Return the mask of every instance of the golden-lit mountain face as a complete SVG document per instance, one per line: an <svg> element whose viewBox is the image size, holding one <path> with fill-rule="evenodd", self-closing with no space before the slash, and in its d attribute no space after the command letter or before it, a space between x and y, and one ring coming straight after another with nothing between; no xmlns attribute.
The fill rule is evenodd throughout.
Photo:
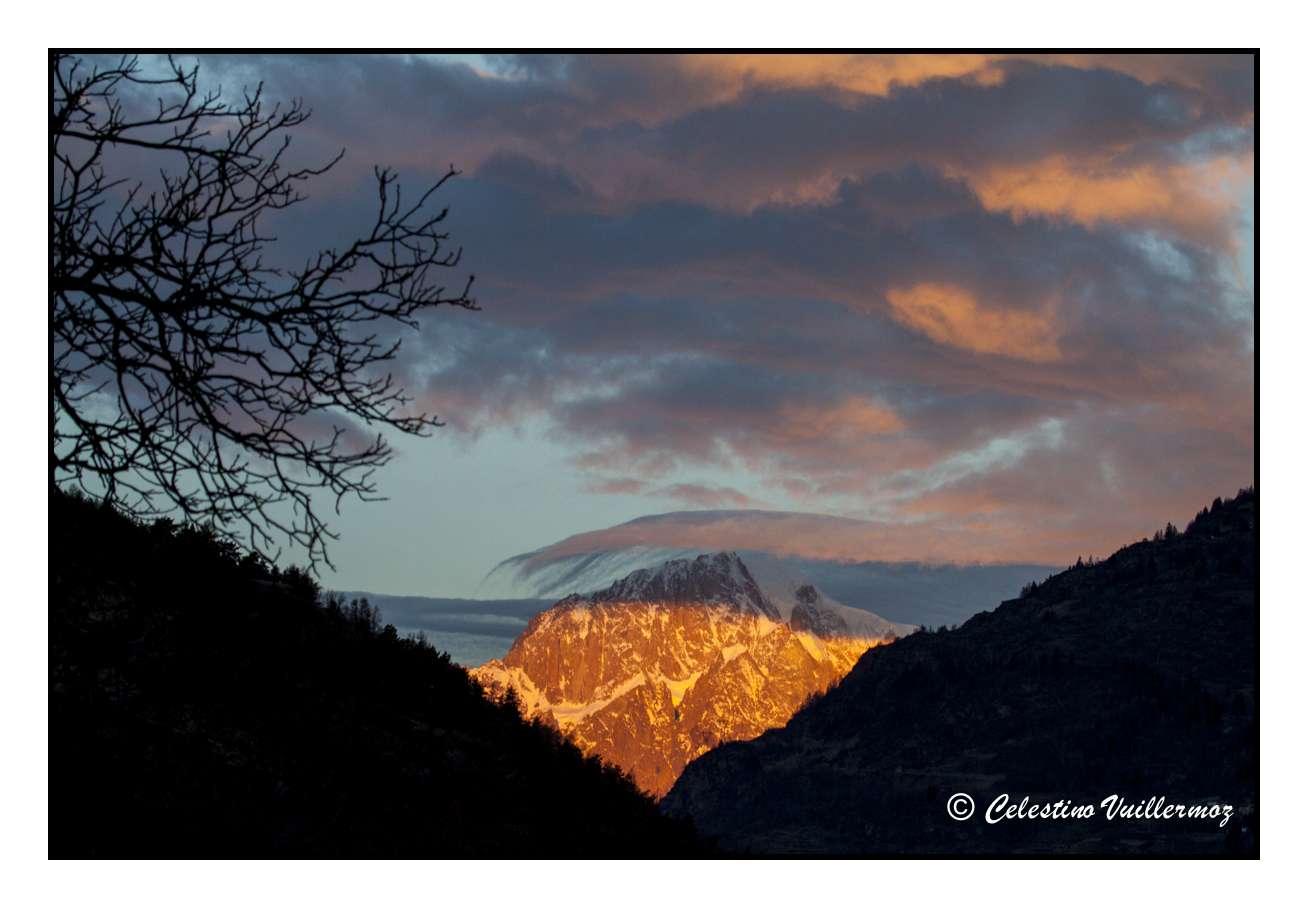
<svg viewBox="0 0 1308 908"><path fill-rule="evenodd" d="M773 582L765 592L736 555L721 554L668 563L656 571L639 571L591 597L571 596L535 617L504 658L475 668L471 674L495 697L513 689L524 715L553 723L586 753L597 755L629 772L640 787L656 797L666 793L689 762L722 742L751 739L786 722L807 699L841 679L867 649L902 633L905 628L828 600L810 585Z"/></svg>

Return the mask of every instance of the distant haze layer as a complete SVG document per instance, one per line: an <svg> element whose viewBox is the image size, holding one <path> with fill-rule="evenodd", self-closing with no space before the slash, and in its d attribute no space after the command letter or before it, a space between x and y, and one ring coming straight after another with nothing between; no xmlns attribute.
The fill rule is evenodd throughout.
<svg viewBox="0 0 1308 908"><path fill-rule="evenodd" d="M342 592L346 599L365 598L381 611L381 621L394 625L401 636L423 634L440 650L448 652L455 663L470 667L504 656L516 637L524 631L531 616L553 604L550 600L477 600L388 595L361 591Z"/></svg>

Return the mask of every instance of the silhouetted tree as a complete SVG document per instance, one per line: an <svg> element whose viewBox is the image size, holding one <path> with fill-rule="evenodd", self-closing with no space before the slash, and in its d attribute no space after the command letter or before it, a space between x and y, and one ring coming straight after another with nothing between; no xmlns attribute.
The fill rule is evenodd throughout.
<svg viewBox="0 0 1308 908"><path fill-rule="evenodd" d="M139 518L171 514L267 552L280 538L306 549L312 570L328 560L325 543L335 537L319 513L325 501L375 497L371 474L393 455L383 436L357 441L344 427L356 423L422 436L440 421L409 409L412 402L385 369L400 347L392 335L441 304L475 310L470 276L447 293L439 274L458 265L462 249L451 249L433 195L458 172L451 169L417 199L403 200L393 172L377 168L377 216L347 247L320 251L296 269L270 265L266 216L301 202L303 183L331 169L344 152L319 167L293 167L284 160L291 134L310 115L300 102L268 106L261 85L232 102L199 90L197 72L169 59L157 73L126 57L106 67L57 53L51 56L52 179L50 217L52 354L50 454L51 486L78 488ZM133 174L155 174L149 185Z"/></svg>

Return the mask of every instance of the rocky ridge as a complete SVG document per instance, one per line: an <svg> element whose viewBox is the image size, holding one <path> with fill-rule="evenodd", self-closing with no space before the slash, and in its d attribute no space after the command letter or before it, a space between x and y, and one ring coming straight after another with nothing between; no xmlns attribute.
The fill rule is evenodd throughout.
<svg viewBox="0 0 1308 908"><path fill-rule="evenodd" d="M764 566L762 584L736 553L720 553L670 561L656 569L642 569L589 596L572 595L534 617L503 660L493 660L471 671L474 678L496 697L512 691L524 715L554 724L586 753L595 754L631 773L639 786L654 795L666 794L688 762L724 741L748 740L784 724L812 695L822 692L843 677L866 650L911 630L830 600L812 585Z"/></svg>

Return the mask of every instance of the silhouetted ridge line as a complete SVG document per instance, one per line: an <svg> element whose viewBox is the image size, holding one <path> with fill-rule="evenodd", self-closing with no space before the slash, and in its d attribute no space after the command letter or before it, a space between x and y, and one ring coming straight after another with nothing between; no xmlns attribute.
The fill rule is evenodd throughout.
<svg viewBox="0 0 1308 908"><path fill-rule="evenodd" d="M661 856L694 854L701 850L688 824L666 820L622 773L582 754L550 727L521 721L515 705L490 703L464 671L421 640L401 638L366 601L329 597L321 608L317 586L304 572L272 570L207 534L161 522L145 526L85 500L50 494L50 853L52 857L234 857Z"/></svg>
<svg viewBox="0 0 1308 908"><path fill-rule="evenodd" d="M927 853L1073 853L1256 854L1258 770L1256 493L1248 488L1201 511L1183 533L1172 525L1099 561L1081 561L956 628L919 632L867 652L839 684L806 705L784 726L750 741L725 744L689 764L661 804L670 815L693 818L699 829L732 851L834 854ZM1163 796L1173 803L1225 802L1236 810L1231 822L1134 820L1070 822L1035 821L988 824L980 817L992 799L1003 793L1041 803L1095 804L1114 794L1132 802ZM960 823L946 814L946 799L955 792L969 793L977 804L977 818Z"/></svg>

